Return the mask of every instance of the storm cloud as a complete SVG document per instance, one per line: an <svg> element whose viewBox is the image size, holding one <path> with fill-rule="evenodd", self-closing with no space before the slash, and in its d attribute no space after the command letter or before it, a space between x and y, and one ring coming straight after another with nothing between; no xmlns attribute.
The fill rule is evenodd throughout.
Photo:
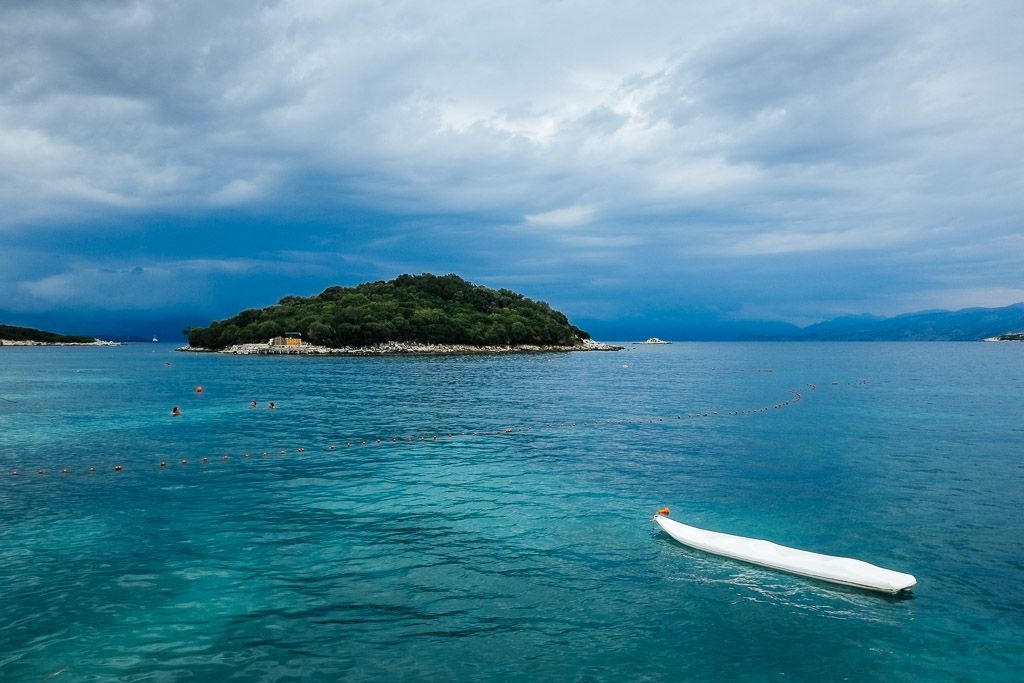
<svg viewBox="0 0 1024 683"><path fill-rule="evenodd" d="M4 2L0 19L0 310L28 313L86 307L225 315L290 294L419 271L451 272L546 299L583 323L707 314L809 322L840 314L1010 303L1024 299L1024 172L1024 93L1019 86L1024 10L1019 3L903 2L646 3L634 7L602 2L103 2Z"/></svg>

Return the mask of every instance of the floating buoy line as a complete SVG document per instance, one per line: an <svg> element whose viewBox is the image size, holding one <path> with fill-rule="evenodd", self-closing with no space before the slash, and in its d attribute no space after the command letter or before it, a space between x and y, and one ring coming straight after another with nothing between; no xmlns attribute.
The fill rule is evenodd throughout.
<svg viewBox="0 0 1024 683"><path fill-rule="evenodd" d="M399 446L422 443L453 442L485 437L503 437L523 433L608 426L647 425L673 423L709 418L741 416L766 413L787 408L801 402L804 396L799 389L790 389L790 398L773 404L727 411L713 410L638 418L604 418L474 430L446 431L408 435L358 437L334 441L321 447L318 451L329 452L356 450L368 447ZM273 449L245 452L240 455L225 454L212 459L224 463L234 459L253 460L308 452L306 446L288 449ZM63 467L53 472L65 476L77 473L96 474L101 471L120 473L126 471L122 462L116 462L99 469L95 465L74 469ZM194 462L206 465L211 463L211 456L202 456L196 459L185 457L170 460L162 459L154 462L154 467L165 470L172 465L186 466ZM27 473L34 472L34 476L47 476L52 471L44 468L12 468L7 479L22 477ZM817 390L816 384L807 384L806 388L811 391ZM857 383L867 384L866 380Z"/></svg>

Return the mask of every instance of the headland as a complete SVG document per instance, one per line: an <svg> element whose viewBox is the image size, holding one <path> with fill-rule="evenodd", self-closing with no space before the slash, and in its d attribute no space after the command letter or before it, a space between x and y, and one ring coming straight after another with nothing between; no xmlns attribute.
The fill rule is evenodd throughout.
<svg viewBox="0 0 1024 683"><path fill-rule="evenodd" d="M1014 332L1012 333L1008 333L985 338L983 341L989 342L1024 341L1024 332Z"/></svg>
<svg viewBox="0 0 1024 683"><path fill-rule="evenodd" d="M66 335L44 331L32 328L7 325L0 325L0 346L118 346L118 342L106 341L86 336Z"/></svg>
<svg viewBox="0 0 1024 683"><path fill-rule="evenodd" d="M120 342L102 340L96 339L86 342L52 342L25 340L20 340L0 339L0 346L43 347L61 347L72 346L76 347L87 346L120 346Z"/></svg>

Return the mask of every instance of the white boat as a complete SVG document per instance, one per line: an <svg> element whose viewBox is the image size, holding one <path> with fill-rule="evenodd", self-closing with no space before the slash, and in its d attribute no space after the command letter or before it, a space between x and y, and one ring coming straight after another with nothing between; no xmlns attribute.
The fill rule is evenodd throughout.
<svg viewBox="0 0 1024 683"><path fill-rule="evenodd" d="M669 341L662 340L656 337L652 337L642 342L634 342L634 344L673 344Z"/></svg>
<svg viewBox="0 0 1024 683"><path fill-rule="evenodd" d="M916 585L916 578L911 575L886 569L855 559L826 555L779 545L769 541L743 537L692 527L673 520L659 513L654 518L662 529L678 542L702 551L814 579L870 590L894 594L909 590Z"/></svg>

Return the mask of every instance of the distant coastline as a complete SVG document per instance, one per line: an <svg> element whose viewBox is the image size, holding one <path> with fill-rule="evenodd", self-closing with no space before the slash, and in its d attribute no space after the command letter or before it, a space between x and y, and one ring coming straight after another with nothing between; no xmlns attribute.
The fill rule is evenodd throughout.
<svg viewBox="0 0 1024 683"><path fill-rule="evenodd" d="M297 346L277 346L267 343L236 344L222 349L211 349L183 345L176 350L184 352L215 353L230 355L252 355L363 356L400 355L436 355L538 353L559 353L589 351L618 351L625 347L595 341L587 339L573 345L537 345L523 344L501 345L435 344L407 342L389 342L363 347L330 347L308 344Z"/></svg>
<svg viewBox="0 0 1024 683"><path fill-rule="evenodd" d="M37 347L69 347L92 346L121 346L119 342L96 339L86 342L53 342L29 340L20 340L0 339L0 346Z"/></svg>
<svg viewBox="0 0 1024 683"><path fill-rule="evenodd" d="M4 324L0 324L0 346L113 346L117 343L102 340L88 336L76 335L68 335L40 330L33 328L16 326Z"/></svg>
<svg viewBox="0 0 1024 683"><path fill-rule="evenodd" d="M1024 342L1024 332L1017 332L1013 333L1008 333L986 338L982 341L991 342L1010 342L1015 341L1020 342Z"/></svg>

